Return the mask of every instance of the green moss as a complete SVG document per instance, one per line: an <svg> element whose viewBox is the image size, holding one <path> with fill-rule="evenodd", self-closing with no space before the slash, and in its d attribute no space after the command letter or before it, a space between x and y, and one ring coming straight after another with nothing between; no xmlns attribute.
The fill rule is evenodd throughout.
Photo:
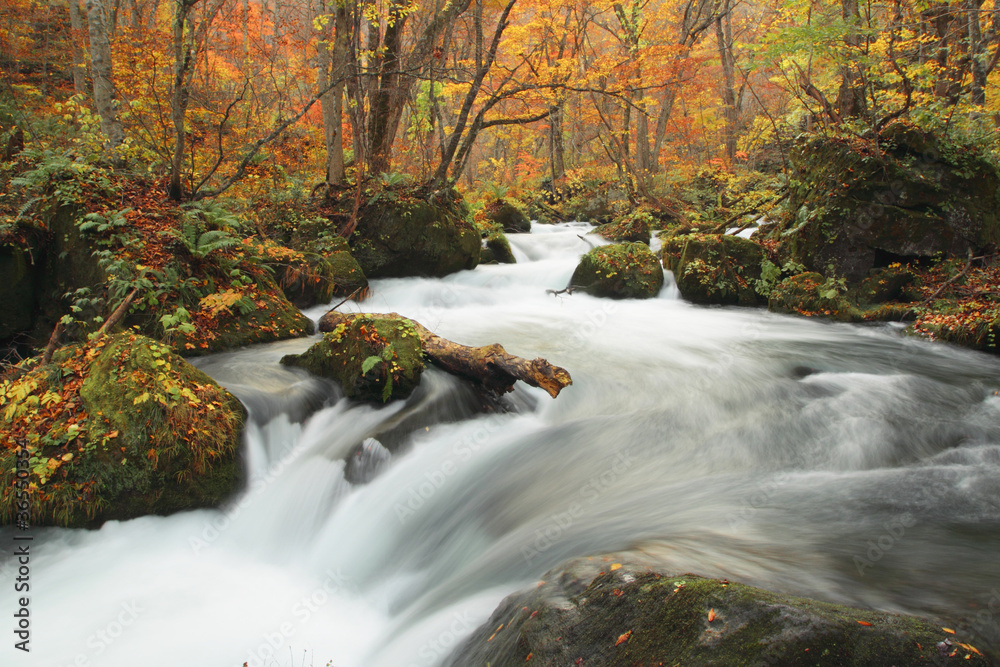
<svg viewBox="0 0 1000 667"><path fill-rule="evenodd" d="M659 223L649 210L640 208L628 214L615 218L612 222L599 226L592 232L614 242L638 242L649 243L652 226Z"/></svg>
<svg viewBox="0 0 1000 667"><path fill-rule="evenodd" d="M281 266L279 283L286 297L297 307L304 308L319 304L330 303L334 297L346 297L358 290L364 289L369 284L359 264L347 250L325 254L306 254L301 261L292 261Z"/></svg>
<svg viewBox="0 0 1000 667"><path fill-rule="evenodd" d="M925 258L941 254L945 256L964 256L968 248L995 244L1000 237L1000 176L992 165L971 151L946 146L935 137L901 122L884 129L877 151L872 142L815 136L800 142L790 154L795 173L790 183L789 216L777 230L783 255L827 276L838 275L853 283L863 279L882 253L902 258Z"/></svg>
<svg viewBox="0 0 1000 667"><path fill-rule="evenodd" d="M773 664L823 666L862 665L871 666L961 664L987 665L987 659L972 651L960 650L955 657L940 656L935 645L949 636L932 622L914 617L853 608L777 594L736 583L690 575L668 576L641 567L603 571L587 584L576 579L576 571L550 572L539 587L507 598L489 620L451 658L450 664L551 664L738 666Z"/></svg>
<svg viewBox="0 0 1000 667"><path fill-rule="evenodd" d="M315 375L336 380L342 387L347 396L359 400L386 402L389 398L400 399L408 397L419 382L424 367L422 346L416 330L411 322L405 318L388 316L357 315L340 324L303 354L283 356L280 363L301 367Z"/></svg>
<svg viewBox="0 0 1000 667"><path fill-rule="evenodd" d="M15 441L24 442L31 453L32 473L31 523L35 525L94 526L111 519L124 519L218 505L239 488L241 472L237 454L245 412L238 400L165 346L142 336L126 333L71 348L64 348L50 365L36 368L15 383L4 384L4 409L9 418L0 429L5 446L0 452L4 488L11 488ZM13 498L5 493L0 514L5 524L13 519Z"/></svg>
<svg viewBox="0 0 1000 667"><path fill-rule="evenodd" d="M416 191L379 193L359 214L357 229L351 239L352 253L368 278L412 276L416 275L441 276L461 270L474 268L479 262L481 246L479 236L469 219L469 213L460 196L454 192L442 194L434 203L424 198Z"/></svg>
<svg viewBox="0 0 1000 667"><path fill-rule="evenodd" d="M761 286L762 266L765 260L763 248L753 241L729 235L688 234L664 239L662 248L663 266L673 272L682 296L696 303L752 306L763 303L764 299L759 290Z"/></svg>
<svg viewBox="0 0 1000 667"><path fill-rule="evenodd" d="M816 272L808 272L787 278L781 282L771 291L768 306L773 312L797 314L811 316L820 315L842 320L858 319L850 303L843 293L841 286Z"/></svg>
<svg viewBox="0 0 1000 667"><path fill-rule="evenodd" d="M617 298L649 298L657 295L663 284L663 272L658 260L645 244L636 242L617 245L600 246L583 255L571 279L571 285L584 288L586 292L595 296Z"/></svg>
<svg viewBox="0 0 1000 667"><path fill-rule="evenodd" d="M530 221L527 216L511 203L503 199L492 199L476 215L476 223L482 226L498 226L503 232L518 233L525 233L530 232Z"/></svg>

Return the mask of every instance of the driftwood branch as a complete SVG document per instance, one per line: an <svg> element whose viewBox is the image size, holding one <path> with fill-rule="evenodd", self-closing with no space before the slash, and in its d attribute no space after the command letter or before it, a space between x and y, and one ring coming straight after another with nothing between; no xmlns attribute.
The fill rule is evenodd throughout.
<svg viewBox="0 0 1000 667"><path fill-rule="evenodd" d="M489 389L501 392L511 392L516 381L520 380L531 386L540 387L555 399L561 390L573 382L569 374L565 369L553 365L541 358L529 360L510 354L499 344L475 347L458 344L440 337L430 331L416 321L410 320L418 333L425 356L432 363L450 373L479 383ZM341 323L354 316L331 310L320 319L319 328L321 332L332 331ZM394 312L380 317L402 317Z"/></svg>
<svg viewBox="0 0 1000 667"><path fill-rule="evenodd" d="M138 289L133 289L125 298L102 325L98 331L98 335L103 335L109 332L125 314L138 292Z"/></svg>

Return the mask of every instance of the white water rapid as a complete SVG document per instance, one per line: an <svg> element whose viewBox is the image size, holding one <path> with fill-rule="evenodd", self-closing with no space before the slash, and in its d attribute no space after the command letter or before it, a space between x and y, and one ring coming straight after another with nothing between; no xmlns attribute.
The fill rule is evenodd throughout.
<svg viewBox="0 0 1000 667"><path fill-rule="evenodd" d="M244 440L249 486L228 508L108 523L97 531L34 529L31 568L31 654L14 650L13 621L6 611L0 659L2 666L203 667L275 666L396 667L437 665L506 596L570 557L634 549L663 562L665 569L724 577L780 591L862 606L948 617L970 629L980 644L997 644L1000 622L1000 362L994 357L904 337L893 326L864 327L773 315L762 309L696 307L684 302L670 285L653 301L615 301L545 292L565 287L586 244L582 225L534 226L531 234L510 236L517 265L485 266L442 279L374 280L372 299L342 309L401 313L454 342L476 345L499 342L515 355L545 358L571 372L574 384L553 401L540 390L518 386L504 414L481 414L474 394L446 374L431 370L406 405L358 406L338 399L333 386L277 365L281 355L305 350L313 340L297 340L219 355L196 362L245 401L253 415ZM11 600L16 572L6 529L0 583L3 601ZM351 453L367 438L364 457Z"/></svg>

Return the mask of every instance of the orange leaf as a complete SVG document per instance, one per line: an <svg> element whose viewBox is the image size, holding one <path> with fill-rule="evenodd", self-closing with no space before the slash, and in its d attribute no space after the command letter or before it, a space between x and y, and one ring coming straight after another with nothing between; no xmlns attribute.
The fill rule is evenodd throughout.
<svg viewBox="0 0 1000 667"><path fill-rule="evenodd" d="M710 622L714 621L716 617L716 613L714 609L710 609L708 613L708 621Z"/></svg>
<svg viewBox="0 0 1000 667"><path fill-rule="evenodd" d="M615 646L617 646L627 641L630 637L632 631L630 630L625 633L621 634L616 641Z"/></svg>
<svg viewBox="0 0 1000 667"><path fill-rule="evenodd" d="M868 622L864 621L857 621L859 625L866 626L871 626L872 624Z"/></svg>
<svg viewBox="0 0 1000 667"><path fill-rule="evenodd" d="M949 628L943 627L942 630L947 633L951 634L955 634L955 632L954 630Z"/></svg>

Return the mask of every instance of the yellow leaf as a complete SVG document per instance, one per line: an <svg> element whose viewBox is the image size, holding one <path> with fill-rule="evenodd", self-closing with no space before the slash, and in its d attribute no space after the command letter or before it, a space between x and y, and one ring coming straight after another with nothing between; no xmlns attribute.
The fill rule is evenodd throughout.
<svg viewBox="0 0 1000 667"><path fill-rule="evenodd" d="M955 634L955 632L954 630L949 628L943 627L942 630L950 634Z"/></svg>
<svg viewBox="0 0 1000 667"><path fill-rule="evenodd" d="M614 571L619 569L623 566L619 563L613 563L610 567L610 571Z"/></svg>

